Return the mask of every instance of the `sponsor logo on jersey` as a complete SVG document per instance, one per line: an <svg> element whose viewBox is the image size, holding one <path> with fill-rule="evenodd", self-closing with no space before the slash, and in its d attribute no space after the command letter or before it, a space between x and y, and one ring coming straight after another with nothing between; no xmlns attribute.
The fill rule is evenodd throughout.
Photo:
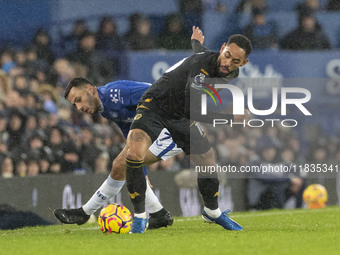
<svg viewBox="0 0 340 255"><path fill-rule="evenodd" d="M110 95L111 101L115 103L116 105L119 101L122 104L124 104L124 99L121 95L120 93L120 89L111 89L110 91Z"/></svg>

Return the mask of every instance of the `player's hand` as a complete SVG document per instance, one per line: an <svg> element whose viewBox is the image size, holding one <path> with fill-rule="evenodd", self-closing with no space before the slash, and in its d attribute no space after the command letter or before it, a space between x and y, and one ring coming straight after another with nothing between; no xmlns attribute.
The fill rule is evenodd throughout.
<svg viewBox="0 0 340 255"><path fill-rule="evenodd" d="M192 31L193 29L192 37L191 35L191 40L195 39L198 40L203 46L204 41L204 37L203 33L200 29L199 27L193 26Z"/></svg>
<svg viewBox="0 0 340 255"><path fill-rule="evenodd" d="M249 118L250 113L249 112L246 108L244 111L244 114L242 115L234 115L234 120L232 121L237 122L242 122L245 121L246 123Z"/></svg>

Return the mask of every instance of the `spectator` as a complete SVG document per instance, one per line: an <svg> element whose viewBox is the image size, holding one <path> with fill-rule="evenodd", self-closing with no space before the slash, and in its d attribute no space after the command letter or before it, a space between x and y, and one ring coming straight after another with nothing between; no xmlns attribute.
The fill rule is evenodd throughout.
<svg viewBox="0 0 340 255"><path fill-rule="evenodd" d="M2 162L5 156L9 153L8 148L6 143L0 139L0 162Z"/></svg>
<svg viewBox="0 0 340 255"><path fill-rule="evenodd" d="M30 115L36 114L36 111L41 110L41 108L40 101L38 104L39 99L36 95L28 90L28 92L25 99L26 111L27 109L28 114L32 114Z"/></svg>
<svg viewBox="0 0 340 255"><path fill-rule="evenodd" d="M4 72L0 71L0 102L4 101L7 95L9 90L10 90L10 85L8 77Z"/></svg>
<svg viewBox="0 0 340 255"><path fill-rule="evenodd" d="M182 21L179 15L174 14L168 16L166 22L166 28L164 32L160 37L158 42L158 46L159 48L163 48L171 50L190 49L191 45L188 34L184 31Z"/></svg>
<svg viewBox="0 0 340 255"><path fill-rule="evenodd" d="M40 172L39 166L38 159L33 157L30 157L27 162L27 176L38 176L39 174L39 170Z"/></svg>
<svg viewBox="0 0 340 255"><path fill-rule="evenodd" d="M96 157L95 162L94 172L97 173L102 174L106 174L108 173L108 169L110 161L110 158L108 153L104 151L105 152L102 152Z"/></svg>
<svg viewBox="0 0 340 255"><path fill-rule="evenodd" d="M221 2L217 0L203 0L204 8L205 11L213 11L219 13L226 13L228 9L228 6Z"/></svg>
<svg viewBox="0 0 340 255"><path fill-rule="evenodd" d="M56 114L58 113L58 109L56 105L58 98L58 94L55 88L49 84L43 84L39 87L38 94L39 94L43 104L43 110L44 110L49 113L53 113Z"/></svg>
<svg viewBox="0 0 340 255"><path fill-rule="evenodd" d="M39 80L41 79L41 73L42 69L44 71L48 70L49 64L45 59L39 59L38 56L38 50L36 46L32 45L30 46L25 49L27 60L26 64L27 66L25 70L25 72L28 76L32 77L36 77L38 81Z"/></svg>
<svg viewBox="0 0 340 255"><path fill-rule="evenodd" d="M340 11L340 0L329 0L327 7L327 10L330 11Z"/></svg>
<svg viewBox="0 0 340 255"><path fill-rule="evenodd" d="M249 175L248 186L248 200L250 208L259 209L283 208L285 203L288 199L287 194L293 194L301 197L303 189L303 179L298 176L290 176L283 171L270 171L266 172L252 173ZM267 167L278 167L283 164L282 160L279 154L279 149L271 137L265 136L258 141L259 158L249 164L252 166Z"/></svg>
<svg viewBox="0 0 340 255"><path fill-rule="evenodd" d="M136 24L136 28L135 28L133 33L129 34L127 38L130 49L135 50L145 50L152 49L156 48L156 44L153 36L151 33L151 24L149 19L145 16L140 16L137 20L135 26Z"/></svg>
<svg viewBox="0 0 340 255"><path fill-rule="evenodd" d="M26 90L28 89L28 85L27 78L25 75L17 75L19 76L15 76L14 79L13 84L13 88L19 91Z"/></svg>
<svg viewBox="0 0 340 255"><path fill-rule="evenodd" d="M93 132L91 127L89 126L86 126L82 127L81 132L82 145L80 153L81 160L85 163L88 170L95 171L95 161L97 157L99 154L99 152L94 143Z"/></svg>
<svg viewBox="0 0 340 255"><path fill-rule="evenodd" d="M38 132L34 132L29 138L27 142L25 153L27 154L27 158L34 158L38 159L42 157L43 155L44 140L43 139L39 134Z"/></svg>
<svg viewBox="0 0 340 255"><path fill-rule="evenodd" d="M283 49L296 50L313 50L330 49L330 44L327 38L322 31L320 26L318 30L316 18L310 15L306 16L302 17L301 22L298 28L294 30L284 37L281 42L281 46Z"/></svg>
<svg viewBox="0 0 340 255"><path fill-rule="evenodd" d="M40 174L48 174L50 170L50 161L46 158L40 158L39 162Z"/></svg>
<svg viewBox="0 0 340 255"><path fill-rule="evenodd" d="M89 30L87 26L86 21L82 19L79 19L74 22L73 27L71 33L67 35L64 39L64 47L63 47L65 52L68 53L72 52L76 50L80 40L84 33L88 32Z"/></svg>
<svg viewBox="0 0 340 255"><path fill-rule="evenodd" d="M101 20L98 31L96 35L96 48L99 50L123 50L124 46L122 42L120 37L117 32L117 26L112 17L105 17Z"/></svg>
<svg viewBox="0 0 340 255"><path fill-rule="evenodd" d="M48 62L46 63L52 64L55 58L54 53L52 52L50 44L51 44L50 40L50 36L47 30L43 28L39 28L36 32L36 33L33 40L33 45L36 46L37 51L37 55L38 59L42 59L46 61Z"/></svg>
<svg viewBox="0 0 340 255"><path fill-rule="evenodd" d="M63 152L62 148L63 140L63 131L59 127L55 126L50 129L48 143L49 148L51 149L54 160L55 161L61 162L63 157Z"/></svg>
<svg viewBox="0 0 340 255"><path fill-rule="evenodd" d="M60 89L60 93L58 94L62 94L64 88L65 88L69 81L76 77L76 72L74 66L66 59L57 59L53 64L54 70L56 71L57 75L57 79L56 84L59 89Z"/></svg>
<svg viewBox="0 0 340 255"><path fill-rule="evenodd" d="M77 62L87 67L88 69L88 78L96 84L104 84L114 79L115 74L117 74L113 72L116 71L111 65L109 61L105 57L105 56L95 50L96 42L94 34L89 32L85 32L82 36L77 50L68 55L68 60L72 62Z"/></svg>
<svg viewBox="0 0 340 255"><path fill-rule="evenodd" d="M22 159L18 159L20 160L16 162L15 167L15 172L16 176L23 177L27 176L27 165L24 159L20 158Z"/></svg>
<svg viewBox="0 0 340 255"><path fill-rule="evenodd" d="M58 161L53 161L52 163L51 161L50 168L50 173L55 174L59 174L61 171L61 163Z"/></svg>
<svg viewBox="0 0 340 255"><path fill-rule="evenodd" d="M8 144L8 148L9 150L13 150L20 147L22 139L22 135L24 132L25 123L24 116L17 110L12 110L11 115L10 113L9 121L7 129L9 136Z"/></svg>
<svg viewBox="0 0 340 255"><path fill-rule="evenodd" d="M316 12L320 10L321 10L319 3L319 0L304 0L303 2L297 5L296 9L298 13L299 17L299 19L300 21L302 17L308 15L315 15Z"/></svg>
<svg viewBox="0 0 340 255"><path fill-rule="evenodd" d="M328 162L329 162L328 154L326 149L325 146L318 144L311 146L311 148L307 156L307 160L309 163L322 164Z"/></svg>
<svg viewBox="0 0 340 255"><path fill-rule="evenodd" d="M49 112L41 111L39 112L38 113L38 126L36 131L40 136L41 138L45 140L50 128L49 125L49 121L50 115L47 113Z"/></svg>
<svg viewBox="0 0 340 255"><path fill-rule="evenodd" d="M13 52L9 49L2 51L0 57L0 62L2 71L7 74L16 66L15 63L13 59Z"/></svg>
<svg viewBox="0 0 340 255"><path fill-rule="evenodd" d="M25 51L20 49L21 50L17 50L14 54L14 58L15 64L17 67L20 67L24 69L27 67L27 57Z"/></svg>
<svg viewBox="0 0 340 255"><path fill-rule="evenodd" d="M8 120L7 113L4 111L0 111L0 141L5 143L9 140L9 136L10 136L7 130L6 131Z"/></svg>
<svg viewBox="0 0 340 255"><path fill-rule="evenodd" d="M63 161L61 165L61 171L64 173L77 173L81 174L86 173L86 169L82 166L80 159L79 150L75 144L71 141L62 144L63 154Z"/></svg>
<svg viewBox="0 0 340 255"><path fill-rule="evenodd" d="M277 48L278 46L278 39L276 26L274 23L268 22L267 22L265 14L261 11L257 11L253 13L253 17L251 23L245 28L244 33L251 41L254 48L259 48L257 49L266 48Z"/></svg>
<svg viewBox="0 0 340 255"><path fill-rule="evenodd" d="M204 10L204 5L202 1L203 0L179 0L179 10L184 22L184 26L186 31L191 31L192 26L194 25L198 27L202 27L202 18Z"/></svg>
<svg viewBox="0 0 340 255"><path fill-rule="evenodd" d="M268 8L265 0L241 0L239 4L236 7L235 11L238 13L251 14L255 12L260 12L264 13L267 12Z"/></svg>
<svg viewBox="0 0 340 255"><path fill-rule="evenodd" d="M2 163L0 165L0 173L2 178L12 178L14 176L14 172L13 161L11 157L7 156L1 161Z"/></svg>
<svg viewBox="0 0 340 255"><path fill-rule="evenodd" d="M26 116L25 128L24 135L23 133L24 140L28 139L33 136L34 133L36 132L38 124L37 123L37 118L35 113L33 113Z"/></svg>
<svg viewBox="0 0 340 255"><path fill-rule="evenodd" d="M127 42L128 42L132 39L129 38L131 37L136 33L137 25L139 21L139 20L142 16L142 15L138 13L133 13L135 14L130 15L129 20L129 30L125 33L124 37L124 41Z"/></svg>

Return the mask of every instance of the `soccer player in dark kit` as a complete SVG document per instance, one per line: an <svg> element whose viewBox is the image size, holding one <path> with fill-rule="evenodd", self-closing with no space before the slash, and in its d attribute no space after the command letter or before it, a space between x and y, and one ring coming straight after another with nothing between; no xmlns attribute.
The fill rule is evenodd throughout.
<svg viewBox="0 0 340 255"><path fill-rule="evenodd" d="M246 64L252 49L251 43L247 37L238 34L230 36L227 42L223 44L219 52L209 52L204 49L200 52L182 60L170 68L144 93L139 102L136 115L133 121L127 138L126 171L126 179L128 191L135 211L131 233L143 233L147 224L145 209L145 195L146 183L142 167L148 149L165 127L169 130L175 143L189 156L191 161L197 166L216 167L215 155L202 127L196 121L211 123L214 118L222 118L220 113L211 112L206 115L200 115L196 109L201 107L190 107L190 101L196 100L201 97L201 88L206 80L213 80L226 84L238 76L240 67ZM206 173L198 173L198 187L204 201L203 217L207 221L216 223L228 230L243 230L241 226L230 218L226 213L222 213L218 206L218 192L219 184L216 171ZM193 34L192 38L194 46L202 47L200 40L204 39L202 32L199 28L193 27ZM236 121L243 121L247 116L246 112L242 115L228 115L229 119ZM224 120L226 115L222 114Z"/></svg>
<svg viewBox="0 0 340 255"><path fill-rule="evenodd" d="M138 101L145 91L149 88L151 84L140 82L123 80L112 82L100 87L96 87L89 81L83 78L74 78L67 86L65 90L65 98L79 110L87 114L100 113L103 117L117 124L126 139L133 118L136 114L136 109ZM111 172L109 176L84 206L74 209L58 209L54 210L54 214L59 221L66 224L76 224L81 225L88 221L90 215L97 211L109 199L119 193L125 182L125 176L126 168L125 161L127 149L125 147L113 162ZM182 151L173 141L171 136L168 130L164 128L158 137L150 147L144 160L144 165L148 165L161 160L167 160ZM171 225L173 221L171 214L164 209L153 192L149 185L146 185L146 206L150 214L149 223L149 229L154 229ZM199 42L195 41L193 48L194 52L200 52L204 50L203 44L204 38L197 34Z"/></svg>

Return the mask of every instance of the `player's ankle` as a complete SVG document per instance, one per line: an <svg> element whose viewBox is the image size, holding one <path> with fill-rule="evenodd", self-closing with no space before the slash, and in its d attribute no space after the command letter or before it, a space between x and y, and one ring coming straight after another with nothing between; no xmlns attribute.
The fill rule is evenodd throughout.
<svg viewBox="0 0 340 255"><path fill-rule="evenodd" d="M87 216L88 214L88 216L92 214L92 213L87 211L87 209L86 211L83 205L82 207L78 208L81 209Z"/></svg>
<svg viewBox="0 0 340 255"><path fill-rule="evenodd" d="M208 215L209 216L213 218L218 218L221 214L221 210L219 208L215 209L210 209L206 207L204 207L204 210Z"/></svg>
<svg viewBox="0 0 340 255"><path fill-rule="evenodd" d="M142 212L144 213L135 213L134 216L138 218L146 218L146 212Z"/></svg>

